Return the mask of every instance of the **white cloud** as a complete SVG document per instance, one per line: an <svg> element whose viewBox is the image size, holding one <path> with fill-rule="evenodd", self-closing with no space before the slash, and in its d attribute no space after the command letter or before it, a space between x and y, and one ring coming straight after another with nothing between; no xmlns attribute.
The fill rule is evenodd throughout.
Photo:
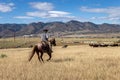
<svg viewBox="0 0 120 80"><path fill-rule="evenodd" d="M44 2L30 2L32 3L28 3L32 6L32 8L36 9L36 11L26 12L26 16L18 16L14 18L24 19L22 18L28 18L29 20L29 17L38 18L44 19L57 20L63 20L61 21L66 20L70 20L75 18L75 17L70 15L71 13L63 11L54 10L54 5L52 3Z"/></svg>
<svg viewBox="0 0 120 80"><path fill-rule="evenodd" d="M49 13L54 14L59 14L66 15L70 14L70 13L62 11L49 11Z"/></svg>
<svg viewBox="0 0 120 80"><path fill-rule="evenodd" d="M14 3L9 3L8 5L10 6L14 6Z"/></svg>
<svg viewBox="0 0 120 80"><path fill-rule="evenodd" d="M16 16L13 18L24 19L33 19L33 17L27 16Z"/></svg>
<svg viewBox="0 0 120 80"><path fill-rule="evenodd" d="M93 17L90 19L103 19L106 20L104 19L109 20L119 20L120 19L120 15L119 10L120 12L120 7L115 7L101 8L91 8L85 7L81 7L80 10L86 12L96 13L100 13L107 14L107 16L101 17Z"/></svg>
<svg viewBox="0 0 120 80"><path fill-rule="evenodd" d="M62 11L50 11L48 13L50 18L51 17L63 17L69 15L70 13Z"/></svg>
<svg viewBox="0 0 120 80"><path fill-rule="evenodd" d="M45 18L49 16L50 15L46 12L34 11L36 12L29 12L25 13L28 15L26 16L38 17Z"/></svg>
<svg viewBox="0 0 120 80"><path fill-rule="evenodd" d="M37 17L44 18L52 18L61 17L65 17L69 16L70 17L69 15L70 13L62 11L36 11L34 12L27 12L27 16Z"/></svg>
<svg viewBox="0 0 120 80"><path fill-rule="evenodd" d="M13 10L14 8L14 3L7 3L9 4L5 3L0 3L0 12L9 12Z"/></svg>
<svg viewBox="0 0 120 80"><path fill-rule="evenodd" d="M120 8L120 7L115 7L101 8L91 8L85 7L81 7L80 10L86 12L100 13L105 13L109 15L111 17L120 17L120 12L119 14Z"/></svg>
<svg viewBox="0 0 120 80"><path fill-rule="evenodd" d="M85 12L89 12L100 13L104 12L106 9L104 8L91 8L85 7L81 7L80 10Z"/></svg>
<svg viewBox="0 0 120 80"><path fill-rule="evenodd" d="M52 3L44 2L30 2L32 3L28 3L35 9L37 9L37 11L31 12L27 12L26 15L29 16L43 18L72 18L74 17L69 15L71 14L68 12L62 11L58 11L54 10L54 5Z"/></svg>
<svg viewBox="0 0 120 80"><path fill-rule="evenodd" d="M34 8L40 10L45 10L46 11L53 10L54 7L52 3L44 2L31 2L30 5Z"/></svg>
<svg viewBox="0 0 120 80"><path fill-rule="evenodd" d="M89 19L94 20L111 20L109 21L116 20L120 20L120 17L112 17L107 16L103 17L93 17Z"/></svg>

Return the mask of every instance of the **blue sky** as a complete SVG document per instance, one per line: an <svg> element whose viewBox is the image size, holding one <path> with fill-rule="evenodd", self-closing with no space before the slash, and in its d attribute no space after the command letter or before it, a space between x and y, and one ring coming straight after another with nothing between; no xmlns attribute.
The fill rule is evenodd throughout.
<svg viewBox="0 0 120 80"><path fill-rule="evenodd" d="M23 23L40 22L48 22L59 21L66 22L72 20L77 20L83 22L87 22L89 21L98 24L106 23L115 24L120 24L120 0L0 0L0 22L1 24L6 23Z"/></svg>

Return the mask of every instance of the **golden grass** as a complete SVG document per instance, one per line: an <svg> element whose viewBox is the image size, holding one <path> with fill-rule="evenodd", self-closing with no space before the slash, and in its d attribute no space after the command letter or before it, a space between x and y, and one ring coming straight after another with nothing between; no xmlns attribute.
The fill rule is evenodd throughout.
<svg viewBox="0 0 120 80"><path fill-rule="evenodd" d="M120 80L120 51L120 47L115 47L97 48L93 48L86 45L80 45L78 46L68 46L68 48L61 48L61 46L54 47L53 50L54 52L51 61L47 62L46 60L45 63L40 63L38 60L36 54L33 58L31 62L28 62L27 60L30 53L32 49L30 48L4 49L0 49L0 54L4 54L8 56L4 58L0 58L0 80ZM44 56L44 60L45 60L49 57L48 56L46 53Z"/></svg>
<svg viewBox="0 0 120 80"><path fill-rule="evenodd" d="M95 43L109 43L107 44L114 43L120 41L120 38L56 38L56 40L57 46L61 46L65 44L71 45L75 45L88 44L92 42ZM27 38L20 37L16 37L14 42L14 38L1 38L0 41L0 48L3 48L1 49L6 48L16 48L14 47L25 48L30 47L30 46L35 44L41 41L39 37Z"/></svg>

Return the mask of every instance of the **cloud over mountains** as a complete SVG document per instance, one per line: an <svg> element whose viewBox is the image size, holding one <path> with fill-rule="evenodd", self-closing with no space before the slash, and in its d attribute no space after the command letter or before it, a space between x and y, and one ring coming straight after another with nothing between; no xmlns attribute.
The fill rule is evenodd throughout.
<svg viewBox="0 0 120 80"><path fill-rule="evenodd" d="M9 4L5 3L0 3L0 12L9 12L13 10L14 8L14 3L7 3Z"/></svg>

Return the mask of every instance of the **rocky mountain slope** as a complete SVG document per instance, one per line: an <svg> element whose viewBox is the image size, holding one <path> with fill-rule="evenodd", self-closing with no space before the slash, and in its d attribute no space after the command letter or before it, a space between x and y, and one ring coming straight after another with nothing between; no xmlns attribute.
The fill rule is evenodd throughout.
<svg viewBox="0 0 120 80"><path fill-rule="evenodd" d="M16 36L20 36L24 35L35 34L41 33L43 29L49 29L49 32L71 32L82 31L84 33L110 33L108 32L112 33L110 32L115 33L120 32L120 25L116 24L109 24L105 23L101 24L95 24L91 22L81 22L73 20L70 21L65 23L63 22L50 22L46 23L40 22L36 23L24 24L0 24L0 37L6 37L13 36L14 33L16 33Z"/></svg>

